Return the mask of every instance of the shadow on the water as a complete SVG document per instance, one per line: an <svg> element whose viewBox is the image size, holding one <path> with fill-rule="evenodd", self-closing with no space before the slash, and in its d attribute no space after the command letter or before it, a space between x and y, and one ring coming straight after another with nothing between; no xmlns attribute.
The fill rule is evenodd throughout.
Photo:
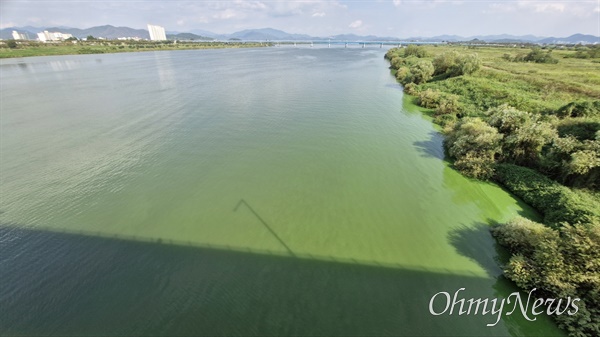
<svg viewBox="0 0 600 337"><path fill-rule="evenodd" d="M461 227L451 230L448 234L448 241L456 250L461 255L466 257L480 265L487 273L491 277L498 277L502 275L502 271L501 266L507 262L508 253L504 248L497 244L496 240L492 236L490 232L491 226L496 224L494 220L488 219L487 223L483 223L479 222L472 225L462 225ZM489 251L489 247L493 247L494 251Z"/></svg>
<svg viewBox="0 0 600 337"><path fill-rule="evenodd" d="M286 250L291 256L296 256L293 252L289 247L279 236L255 210L242 198L238 203L233 210L233 212L236 212L240 206L245 205L263 225L272 235Z"/></svg>
<svg viewBox="0 0 600 337"><path fill-rule="evenodd" d="M432 316L428 311L429 300L436 293L442 291L453 292L462 287L468 289L463 294L470 297L490 297L510 291L501 286L496 290L498 279L458 275L405 268L371 266L355 263L317 260L227 249L171 244L170 240L154 239L146 242L85 235L4 224L0 226L0 296L3 314L0 323L0 335L274 335L374 335L415 336L451 335L462 336L502 336L511 331L524 331L529 335L547 336L557 333L547 321L526 322L522 320L506 321L493 328L485 326L494 318L485 316Z"/></svg>
<svg viewBox="0 0 600 337"><path fill-rule="evenodd" d="M442 147L444 137L438 132L434 131L430 131L428 135L430 136L427 140L414 142L413 144L418 151L423 157L430 158L434 158L442 160L445 160L445 155L443 145Z"/></svg>

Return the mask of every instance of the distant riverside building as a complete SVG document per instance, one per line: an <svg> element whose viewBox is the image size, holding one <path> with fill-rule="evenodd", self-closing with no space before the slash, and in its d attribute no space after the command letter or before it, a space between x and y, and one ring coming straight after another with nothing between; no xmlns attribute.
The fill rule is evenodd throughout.
<svg viewBox="0 0 600 337"><path fill-rule="evenodd" d="M13 30L12 32L12 36L14 40L28 40L29 38L27 34L25 33L20 33L16 31Z"/></svg>
<svg viewBox="0 0 600 337"><path fill-rule="evenodd" d="M150 36L150 40L155 41L160 41L167 40L165 31L164 27L155 25L152 25L148 24L148 29Z"/></svg>
<svg viewBox="0 0 600 337"><path fill-rule="evenodd" d="M38 39L42 42L55 41L62 41L67 39L73 37L72 34L56 32L51 32L45 31L37 34L38 35Z"/></svg>

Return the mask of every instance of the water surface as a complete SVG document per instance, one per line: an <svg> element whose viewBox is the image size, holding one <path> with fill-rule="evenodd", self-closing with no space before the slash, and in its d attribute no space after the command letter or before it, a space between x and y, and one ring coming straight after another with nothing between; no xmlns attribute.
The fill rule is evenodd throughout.
<svg viewBox="0 0 600 337"><path fill-rule="evenodd" d="M493 317L431 316L428 311L429 300L434 293L466 287L469 297L496 298L517 290L501 276L499 251L486 226L530 210L500 188L461 177L443 161L442 139L431 124L406 99L387 68L383 49L289 47L235 50L206 50L50 57L2 60L0 171L1 186L0 215L0 302L3 308L0 330L3 334L124 334L369 335L543 336L560 334L545 316L531 323L516 315L506 317L494 328L487 327Z"/></svg>

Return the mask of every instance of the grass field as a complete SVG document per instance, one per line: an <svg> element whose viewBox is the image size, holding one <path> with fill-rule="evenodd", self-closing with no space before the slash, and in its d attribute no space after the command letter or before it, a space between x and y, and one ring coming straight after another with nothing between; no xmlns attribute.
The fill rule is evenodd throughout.
<svg viewBox="0 0 600 337"><path fill-rule="evenodd" d="M573 101L591 99L600 99L600 62L596 59L581 59L569 57L574 55L576 51L556 49L552 51L553 57L559 60L559 64L550 64L527 62L511 62L502 57L507 53L513 57L519 54L530 52L530 48L490 47L480 47L474 48L447 46L439 47L427 46L426 49L430 59L449 50L455 50L461 53L477 53L482 63L481 69L473 74L441 80L435 77L430 83L422 85L423 89L436 88L442 91L458 94L464 96L463 103L474 108L487 108L504 103L531 112L546 112L558 109L568 103ZM478 105L475 95L476 91L482 93L484 104Z"/></svg>

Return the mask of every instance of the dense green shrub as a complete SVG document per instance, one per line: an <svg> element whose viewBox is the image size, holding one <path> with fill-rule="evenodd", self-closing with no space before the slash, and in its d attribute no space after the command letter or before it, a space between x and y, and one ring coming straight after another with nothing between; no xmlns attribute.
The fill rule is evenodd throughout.
<svg viewBox="0 0 600 337"><path fill-rule="evenodd" d="M581 223L590 223L594 221L600 221L600 205L590 198L585 197L531 169L511 164L498 164L495 168L495 179L512 193L516 195L544 215L544 223L555 227L560 225L560 223L565 222L572 224Z"/></svg>
<svg viewBox="0 0 600 337"><path fill-rule="evenodd" d="M436 108L436 115L450 114L456 116L460 112L462 108L459 102L459 98L457 95L449 94L442 94L439 100L438 99L438 104Z"/></svg>
<svg viewBox="0 0 600 337"><path fill-rule="evenodd" d="M558 63L558 59L552 57L552 49L545 52L539 47L534 47L530 52L526 54L522 53L518 53L516 56L511 59L510 55L504 54L503 59L510 60L514 62L524 62L545 63L554 64Z"/></svg>
<svg viewBox="0 0 600 337"><path fill-rule="evenodd" d="M593 101L573 102L567 104L559 109L556 114L560 117L600 117L600 100Z"/></svg>
<svg viewBox="0 0 600 337"><path fill-rule="evenodd" d="M394 56L390 61L391 67L394 69L398 69L404 65L406 64L406 62L404 58L398 56Z"/></svg>
<svg viewBox="0 0 600 337"><path fill-rule="evenodd" d="M545 153L540 167L550 176L561 181L566 184L573 186L583 187L591 189L598 189L600 186L600 131L597 131L594 139L579 140L572 135L567 135L564 137L556 138Z"/></svg>
<svg viewBox="0 0 600 337"><path fill-rule="evenodd" d="M575 54L566 56L564 57L571 57L584 59L593 58L599 58L600 56L600 45L590 45L590 46L578 48Z"/></svg>
<svg viewBox="0 0 600 337"><path fill-rule="evenodd" d="M430 109L434 109L438 107L441 98L441 94L438 90L427 89L418 93L417 94L417 104L422 107Z"/></svg>
<svg viewBox="0 0 600 337"><path fill-rule="evenodd" d="M573 225L566 224L557 230L552 229L538 223L519 217L503 225L499 225L492 228L492 233L499 243L509 249L513 254L505 268L505 275L523 289L528 290L537 288L543 297L560 299L573 298L580 298L582 302L576 315L557 315L553 316L561 328L567 330L571 336L598 336L600 332L600 225L596 223Z"/></svg>
<svg viewBox="0 0 600 337"><path fill-rule="evenodd" d="M481 62L477 54L460 55L457 51L449 51L435 57L432 62L435 70L433 75L438 75L445 74L449 77L472 74L480 68Z"/></svg>
<svg viewBox="0 0 600 337"><path fill-rule="evenodd" d="M396 73L396 78L399 82L403 84L410 83L411 75L409 69L406 67L399 67Z"/></svg>
<svg viewBox="0 0 600 337"><path fill-rule="evenodd" d="M478 70L481 66L481 61L477 54L469 54L467 55L463 55L459 56L455 64L448 69L447 73L451 76L469 75L473 73Z"/></svg>
<svg viewBox="0 0 600 337"><path fill-rule="evenodd" d="M445 127L454 124L457 120L458 119L456 115L457 114L441 114L435 116L433 121L437 124Z"/></svg>
<svg viewBox="0 0 600 337"><path fill-rule="evenodd" d="M513 133L523 125L531 121L531 114L527 112L521 111L504 103L503 105L489 109L486 113L488 116L488 123L492 126L496 127L498 131L504 134L509 134Z"/></svg>
<svg viewBox="0 0 600 337"><path fill-rule="evenodd" d="M412 95L416 95L419 93L418 90L417 85L413 83L408 83L404 86L404 90L407 94Z"/></svg>
<svg viewBox="0 0 600 337"><path fill-rule="evenodd" d="M536 166L540 160L542 147L549 143L558 136L554 127L549 123L540 121L540 115L536 115L526 112L520 111L507 105L503 105L498 107L488 110L488 123L492 126L496 127L504 136L503 145L503 161L517 164L525 166Z"/></svg>
<svg viewBox="0 0 600 337"><path fill-rule="evenodd" d="M569 118L560 121L560 122L557 126L557 130L560 137L573 136L579 141L588 140L593 140L596 138L596 134L600 129L600 118Z"/></svg>
<svg viewBox="0 0 600 337"><path fill-rule="evenodd" d="M453 129L448 132L445 142L446 147L450 156L455 159L454 166L465 175L475 178L482 179L487 179L493 176L495 159L497 155L501 153L501 143L502 135L495 129L479 118L463 118L454 125Z"/></svg>
<svg viewBox="0 0 600 337"><path fill-rule="evenodd" d="M541 155L541 151L543 147L557 137L556 130L548 123L540 122L534 117L531 122L527 123L519 128L512 134L505 136L503 144L503 150L507 152L502 160L526 166L536 167L539 162Z"/></svg>
<svg viewBox="0 0 600 337"><path fill-rule="evenodd" d="M524 61L530 62L541 63L549 63L554 64L558 63L558 60L552 57L551 53L551 49L546 52L542 51L542 49L538 47L533 47L535 48L532 48L531 52L525 56Z"/></svg>
<svg viewBox="0 0 600 337"><path fill-rule="evenodd" d="M420 84L426 82L431 79L434 72L434 68L432 62L427 60L423 60L413 64L410 68L410 72L412 75L411 80L416 84Z"/></svg>
<svg viewBox="0 0 600 337"><path fill-rule="evenodd" d="M434 75L438 75L446 73L449 69L455 65L460 54L456 51L449 51L441 54L435 57L432 62L434 66L435 70Z"/></svg>
<svg viewBox="0 0 600 337"><path fill-rule="evenodd" d="M404 50L404 57L413 56L420 58L423 58L428 56L428 55L426 51L422 46L412 45L408 45Z"/></svg>
<svg viewBox="0 0 600 337"><path fill-rule="evenodd" d="M391 49L387 51L384 57L386 59L391 61L394 57L398 57L402 55L402 49L400 48L391 48Z"/></svg>

